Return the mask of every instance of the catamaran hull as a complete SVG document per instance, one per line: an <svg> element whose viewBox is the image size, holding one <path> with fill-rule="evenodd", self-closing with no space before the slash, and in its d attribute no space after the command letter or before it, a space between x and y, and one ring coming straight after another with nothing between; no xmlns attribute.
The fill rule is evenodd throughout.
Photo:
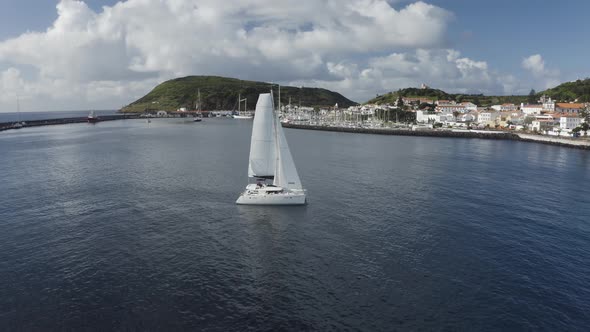
<svg viewBox="0 0 590 332"><path fill-rule="evenodd" d="M237 199L236 204L243 205L302 205L306 204L306 194L281 194L259 195L251 195L244 193Z"/></svg>

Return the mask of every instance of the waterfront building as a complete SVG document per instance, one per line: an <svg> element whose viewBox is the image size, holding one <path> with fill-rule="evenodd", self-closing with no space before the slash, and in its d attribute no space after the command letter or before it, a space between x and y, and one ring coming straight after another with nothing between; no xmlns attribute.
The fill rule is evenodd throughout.
<svg viewBox="0 0 590 332"><path fill-rule="evenodd" d="M517 112L511 112L510 115L506 116L505 120L507 123L509 122L514 125L520 125L524 124L525 115L523 113Z"/></svg>
<svg viewBox="0 0 590 332"><path fill-rule="evenodd" d="M550 130L554 127L556 123L555 120L551 119L538 119L540 120L536 120L532 121L531 128L532 130L537 132L544 133Z"/></svg>
<svg viewBox="0 0 590 332"><path fill-rule="evenodd" d="M441 113L430 113L426 111L425 111L420 110L416 111L416 122L419 123L443 123L454 122L456 121L455 117L451 114Z"/></svg>
<svg viewBox="0 0 590 332"><path fill-rule="evenodd" d="M562 114L560 118L559 119L559 127L560 129L570 131L580 125L582 121L583 120L576 115L572 114Z"/></svg>
<svg viewBox="0 0 590 332"><path fill-rule="evenodd" d="M486 124L490 124L490 126L495 125L496 123L496 119L500 118L499 117L499 113L495 112L481 112L478 117L478 123L486 125Z"/></svg>
<svg viewBox="0 0 590 332"><path fill-rule="evenodd" d="M475 112L471 112L469 113L461 114L457 117L457 121L460 122L475 122L477 119L477 115L479 115Z"/></svg>

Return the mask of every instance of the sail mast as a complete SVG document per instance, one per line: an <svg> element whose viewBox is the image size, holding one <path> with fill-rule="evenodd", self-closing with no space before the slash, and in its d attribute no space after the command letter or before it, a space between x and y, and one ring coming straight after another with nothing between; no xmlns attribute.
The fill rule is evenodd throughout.
<svg viewBox="0 0 590 332"><path fill-rule="evenodd" d="M279 142L278 129L276 109L273 113L273 135L274 139L275 161L275 166L273 184L280 187L281 170L280 147ZM271 99L273 96L273 92L271 88ZM272 104L274 105L274 100Z"/></svg>

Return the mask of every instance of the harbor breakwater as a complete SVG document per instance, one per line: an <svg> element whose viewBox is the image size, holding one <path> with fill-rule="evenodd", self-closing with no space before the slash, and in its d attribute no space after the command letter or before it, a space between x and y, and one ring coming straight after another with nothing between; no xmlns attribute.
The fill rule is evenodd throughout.
<svg viewBox="0 0 590 332"><path fill-rule="evenodd" d="M19 128L29 127L33 127L65 124L84 123L88 121L87 117L71 117L67 118L62 118L39 120L31 120L24 122L20 122L23 125ZM131 119L135 119L139 118L139 114L123 114L119 115L109 115L99 116L99 122L105 121L109 121ZM0 131L15 129L15 125L19 122L6 122L4 123L0 123Z"/></svg>
<svg viewBox="0 0 590 332"><path fill-rule="evenodd" d="M570 139L566 138L550 137L538 135L519 134L511 132L490 131L480 130L444 130L422 129L418 130L402 129L359 128L351 127L332 127L311 125L287 123L283 123L283 127L288 128L326 131L385 135L412 136L450 138L468 138L491 139L513 140L518 141L532 142L581 149L590 150L590 141L581 139Z"/></svg>

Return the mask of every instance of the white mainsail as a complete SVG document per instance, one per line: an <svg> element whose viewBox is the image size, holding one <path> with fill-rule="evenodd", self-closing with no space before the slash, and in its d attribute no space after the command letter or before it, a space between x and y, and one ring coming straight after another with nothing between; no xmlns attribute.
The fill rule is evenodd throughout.
<svg viewBox="0 0 590 332"><path fill-rule="evenodd" d="M272 93L268 94L260 94L257 104L254 120L250 151L249 170L249 177L262 177L273 179L273 186L265 181L258 181L248 184L245 191L237 198L236 203L242 205L306 205L306 191L303 189L277 113L273 112L273 102Z"/></svg>
<svg viewBox="0 0 590 332"><path fill-rule="evenodd" d="M269 177L274 176L275 168L275 136L273 132L273 101L270 93L260 94L256 107L255 116L253 121L248 172L248 177Z"/></svg>
<svg viewBox="0 0 590 332"><path fill-rule="evenodd" d="M287 142L281 125L277 115L274 127L276 131L275 135L277 143L276 152L277 150L277 155L275 169L275 176L273 184L277 186L293 190L299 190L303 189Z"/></svg>

